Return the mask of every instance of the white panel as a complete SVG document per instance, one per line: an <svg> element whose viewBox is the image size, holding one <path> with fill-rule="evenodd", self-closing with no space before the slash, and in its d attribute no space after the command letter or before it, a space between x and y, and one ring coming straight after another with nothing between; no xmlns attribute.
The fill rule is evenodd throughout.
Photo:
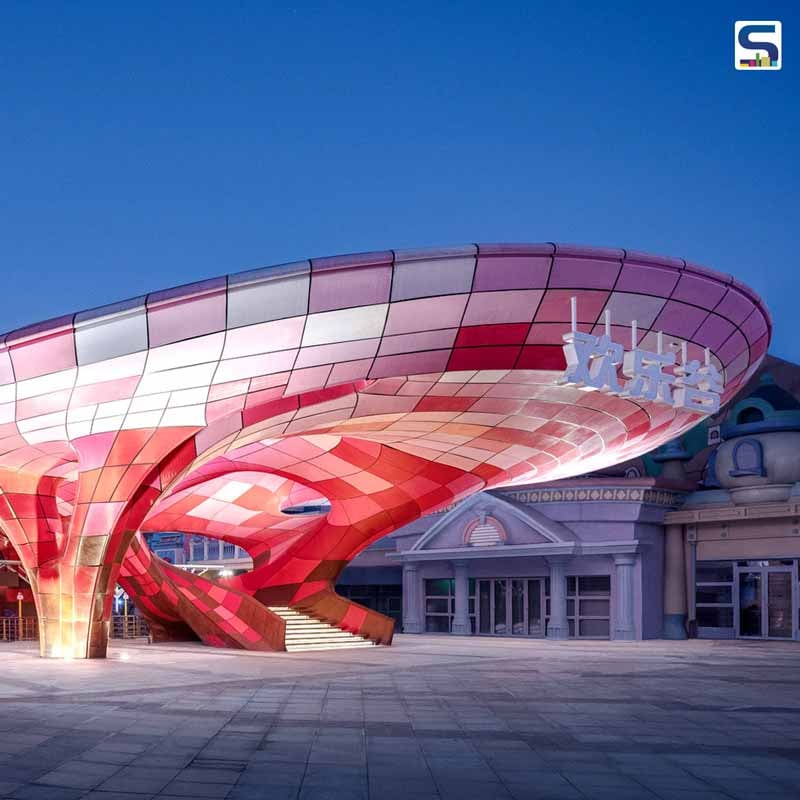
<svg viewBox="0 0 800 800"><path fill-rule="evenodd" d="M183 390L174 392L170 395L168 405L169 408L192 405L203 404L208 400L209 387L205 386L197 388Z"/></svg>
<svg viewBox="0 0 800 800"><path fill-rule="evenodd" d="M142 429L158 427L164 410L155 410L136 413L129 413L120 428L128 430L133 429Z"/></svg>
<svg viewBox="0 0 800 800"><path fill-rule="evenodd" d="M62 425L50 428L43 428L23 435L23 438L30 444L37 444L52 441L67 441L67 435L66 427Z"/></svg>
<svg viewBox="0 0 800 800"><path fill-rule="evenodd" d="M146 372L149 373L218 361L221 356L225 335L222 331L209 335L186 340L154 348L149 351L146 366Z"/></svg>
<svg viewBox="0 0 800 800"><path fill-rule="evenodd" d="M122 414L117 416L101 418L95 418L92 424L92 432L93 434L120 430L125 417Z"/></svg>
<svg viewBox="0 0 800 800"><path fill-rule="evenodd" d="M277 353L249 356L220 362L213 381L214 384L221 384L243 379L288 371L292 369L297 352L296 349Z"/></svg>
<svg viewBox="0 0 800 800"><path fill-rule="evenodd" d="M15 403L10 403L0 404L0 424L4 424L15 420Z"/></svg>
<svg viewBox="0 0 800 800"><path fill-rule="evenodd" d="M185 515L197 518L211 520L215 514L221 511L226 507L225 503L210 497L196 506L191 510L187 511Z"/></svg>
<svg viewBox="0 0 800 800"><path fill-rule="evenodd" d="M123 356L98 363L80 367L75 386L82 386L129 377L139 376L143 372L146 359L146 351L134 354Z"/></svg>
<svg viewBox="0 0 800 800"><path fill-rule="evenodd" d="M0 403L14 402L16 398L15 391L15 384L8 384L0 387Z"/></svg>
<svg viewBox="0 0 800 800"><path fill-rule="evenodd" d="M82 437L87 436L91 433L91 420L87 420L67 424L68 436L70 440Z"/></svg>
<svg viewBox="0 0 800 800"><path fill-rule="evenodd" d="M67 423L87 421L91 421L96 413L97 405L95 404L88 405L69 408L67 412Z"/></svg>
<svg viewBox="0 0 800 800"><path fill-rule="evenodd" d="M274 352L299 347L305 321L305 317L294 317L294 318L259 324L228 331L222 358L231 358L262 353Z"/></svg>
<svg viewBox="0 0 800 800"><path fill-rule="evenodd" d="M219 500L229 502L233 502L253 487L251 484L240 481L231 480L212 495Z"/></svg>
<svg viewBox="0 0 800 800"><path fill-rule="evenodd" d="M193 406L186 406L178 408L167 409L164 413L159 427L180 426L205 426L206 422L205 409L205 404Z"/></svg>
<svg viewBox="0 0 800 800"><path fill-rule="evenodd" d="M125 400L112 401L98 404L97 409L96 417L123 416L127 413L131 404L131 399L123 399Z"/></svg>
<svg viewBox="0 0 800 800"><path fill-rule="evenodd" d="M62 425L66 423L66 411L60 411L37 416L22 420L17 421L17 426L21 433L43 428L48 428L57 425Z"/></svg>
<svg viewBox="0 0 800 800"><path fill-rule="evenodd" d="M155 393L210 385L217 363L209 363L144 375L141 380L136 392L136 396Z"/></svg>
<svg viewBox="0 0 800 800"><path fill-rule="evenodd" d="M153 394L140 397L133 397L129 410L130 413L135 413L147 411L157 411L160 413L166 408L170 395L168 392Z"/></svg>
<svg viewBox="0 0 800 800"><path fill-rule="evenodd" d="M381 337L388 308L388 303L345 309L309 315L307 321L303 338L303 346L310 346L338 342Z"/></svg>
<svg viewBox="0 0 800 800"><path fill-rule="evenodd" d="M76 367L65 370L17 382L17 400L72 388L74 384L77 371Z"/></svg>

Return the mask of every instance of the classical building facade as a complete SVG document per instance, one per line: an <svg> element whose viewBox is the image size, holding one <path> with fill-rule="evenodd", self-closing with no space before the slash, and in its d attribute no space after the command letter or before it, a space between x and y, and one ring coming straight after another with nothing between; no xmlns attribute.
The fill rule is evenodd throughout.
<svg viewBox="0 0 800 800"><path fill-rule="evenodd" d="M342 575L337 590L368 602L381 593L402 604L403 632L562 638L640 639L702 637L800 639L800 400L800 367L771 357L730 408L681 439L670 442L656 452L599 475L483 493L397 531L360 555Z"/></svg>

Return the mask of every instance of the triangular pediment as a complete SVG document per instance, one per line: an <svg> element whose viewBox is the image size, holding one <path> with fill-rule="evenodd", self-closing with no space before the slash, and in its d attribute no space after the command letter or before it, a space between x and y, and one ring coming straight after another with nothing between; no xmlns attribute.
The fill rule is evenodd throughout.
<svg viewBox="0 0 800 800"><path fill-rule="evenodd" d="M412 551L467 548L489 552L493 549L507 545L530 545L575 543L577 537L568 527L547 517L538 510L488 492L484 492L470 497L435 521L431 528L416 541Z"/></svg>

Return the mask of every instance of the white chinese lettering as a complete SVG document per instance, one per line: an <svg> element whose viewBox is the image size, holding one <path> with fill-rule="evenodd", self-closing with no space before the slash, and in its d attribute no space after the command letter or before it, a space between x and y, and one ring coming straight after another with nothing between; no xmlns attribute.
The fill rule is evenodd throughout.
<svg viewBox="0 0 800 800"><path fill-rule="evenodd" d="M659 354L638 348L625 353L623 361L623 374L631 380L626 381L623 396L638 399L652 400L672 405L673 401L671 386L675 383L675 377L662 371L664 367L675 365L676 357L674 353Z"/></svg>
<svg viewBox="0 0 800 800"><path fill-rule="evenodd" d="M630 399L650 401L709 415L718 412L724 387L722 377L711 361L710 348L705 348L705 362L702 366L698 360L688 360L688 341L680 342L681 362L678 366L675 352L664 353L663 331L656 332L657 351L653 352L638 347L639 338L637 320L631 320L631 350L623 353L623 347L611 340L611 311L608 307L603 310L604 334L596 336L577 330L578 320L577 297L570 297L571 331L563 336L563 349L567 367L557 384L573 386L589 391L596 390ZM623 387L619 383L618 370L621 363L621 373L627 378ZM679 343L673 342L670 347L676 348Z"/></svg>
<svg viewBox="0 0 800 800"><path fill-rule="evenodd" d="M724 388L722 379L716 367L709 363L702 367L699 360L691 360L677 367L675 371L677 376L675 383L674 406L706 414L713 414L720 410L720 395Z"/></svg>
<svg viewBox="0 0 800 800"><path fill-rule="evenodd" d="M617 375L617 366L622 363L623 355L622 346L611 341L608 335L596 336L578 331L573 331L562 336L564 343L564 351L567 364L567 368L560 383L567 385L572 385L589 390L600 390L611 393L618 393L622 391Z"/></svg>

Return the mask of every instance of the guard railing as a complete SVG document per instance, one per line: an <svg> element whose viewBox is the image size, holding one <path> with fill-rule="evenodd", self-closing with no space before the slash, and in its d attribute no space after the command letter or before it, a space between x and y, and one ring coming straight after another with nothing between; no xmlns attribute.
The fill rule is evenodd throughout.
<svg viewBox="0 0 800 800"><path fill-rule="evenodd" d="M2 617L0 620L0 641L17 641L34 640L38 639L38 619L35 617Z"/></svg>
<svg viewBox="0 0 800 800"><path fill-rule="evenodd" d="M149 628L145 619L138 615L130 614L128 615L115 615L111 617L110 636L114 639L130 639L146 637L149 635Z"/></svg>

